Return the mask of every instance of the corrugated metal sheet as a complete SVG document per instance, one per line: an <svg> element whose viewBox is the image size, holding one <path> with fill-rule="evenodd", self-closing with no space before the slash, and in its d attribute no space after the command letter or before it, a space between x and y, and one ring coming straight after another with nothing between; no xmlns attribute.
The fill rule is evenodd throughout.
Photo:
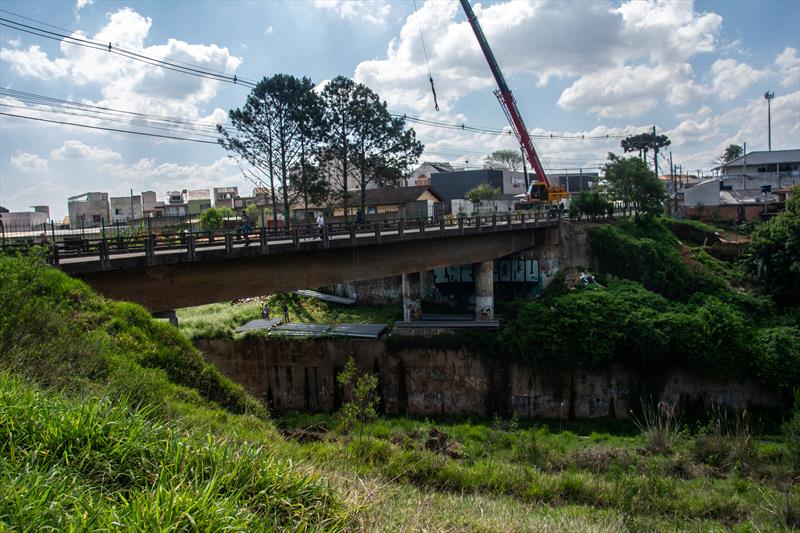
<svg viewBox="0 0 800 533"><path fill-rule="evenodd" d="M243 325L236 329L236 333L241 333L266 329L268 330L281 323L281 319L275 318L272 319L261 319L253 320Z"/></svg>

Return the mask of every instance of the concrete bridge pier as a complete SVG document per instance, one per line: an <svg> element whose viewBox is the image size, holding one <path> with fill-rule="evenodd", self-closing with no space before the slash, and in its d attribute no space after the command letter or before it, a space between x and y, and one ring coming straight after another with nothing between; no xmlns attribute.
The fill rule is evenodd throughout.
<svg viewBox="0 0 800 533"><path fill-rule="evenodd" d="M475 317L477 321L488 320L494 320L493 270L494 262L490 260L474 264L473 269L474 273L475 301Z"/></svg>
<svg viewBox="0 0 800 533"><path fill-rule="evenodd" d="M403 321L420 321L422 316L421 305L421 295L420 286L421 277L419 272L407 273L402 274L403 317Z"/></svg>
<svg viewBox="0 0 800 533"><path fill-rule="evenodd" d="M176 310L166 310L162 311L151 312L153 317L159 319L167 319L171 325L175 327L179 327L179 323Z"/></svg>

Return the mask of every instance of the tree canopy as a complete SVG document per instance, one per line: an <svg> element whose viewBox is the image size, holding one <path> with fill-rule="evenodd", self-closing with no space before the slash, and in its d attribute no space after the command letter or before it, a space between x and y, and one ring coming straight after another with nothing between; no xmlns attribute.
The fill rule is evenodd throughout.
<svg viewBox="0 0 800 533"><path fill-rule="evenodd" d="M476 209L480 207L484 202L488 201L490 202L495 199L500 195L501 191L487 183L483 183L470 190L465 194L465 199L471 202Z"/></svg>
<svg viewBox="0 0 800 533"><path fill-rule="evenodd" d="M280 196L285 219L289 219L290 205L301 195L293 185L292 173L300 173L306 180L325 132L321 100L315 91L313 82L308 78L300 78L284 74L277 74L269 78L263 78L251 92L242 108L233 109L228 113L233 129L218 128L221 145L249 164L248 177L264 185L266 180L271 191L274 211L277 203L276 195Z"/></svg>
<svg viewBox="0 0 800 533"><path fill-rule="evenodd" d="M326 131L322 151L323 171L338 190L337 194L345 203L350 194L348 181L352 181L360 193L362 210L366 207L366 191L372 183L381 186L395 186L401 184L404 174L417 160L423 149L413 129L406 128L405 118L392 116L388 111L386 103L373 91L366 86L340 75L328 83L322 93Z"/></svg>
<svg viewBox="0 0 800 533"><path fill-rule="evenodd" d="M743 258L745 269L760 280L777 301L789 305L800 305L800 232L800 186L794 186L792 198L787 202L787 209L759 227L751 234L751 239Z"/></svg>
<svg viewBox="0 0 800 533"><path fill-rule="evenodd" d="M642 214L659 214L666 196L665 188L655 174L647 166L645 162L636 157L620 157L610 153L605 168L605 178L611 198L621 201L623 205L623 212L627 214L630 208L637 218Z"/></svg>
<svg viewBox="0 0 800 533"><path fill-rule="evenodd" d="M723 153L720 157L720 162L725 163L729 162L743 155L743 149L741 145L735 144L729 144L725 149Z"/></svg>
<svg viewBox="0 0 800 533"><path fill-rule="evenodd" d="M487 157L486 164L488 168L514 171L518 171L522 169L522 156L519 151L511 150L496 150Z"/></svg>

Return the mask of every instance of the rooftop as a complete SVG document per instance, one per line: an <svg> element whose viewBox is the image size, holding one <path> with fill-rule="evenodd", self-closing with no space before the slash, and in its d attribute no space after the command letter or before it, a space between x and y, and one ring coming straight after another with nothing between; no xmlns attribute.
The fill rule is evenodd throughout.
<svg viewBox="0 0 800 533"><path fill-rule="evenodd" d="M430 186L410 186L408 187L390 188L368 189L366 192L366 205L370 206L381 205L390 205L403 204L415 201L427 191L433 195L441 202L441 198ZM358 207L361 203L361 196L359 191L355 191L348 199L347 204L348 207Z"/></svg>
<svg viewBox="0 0 800 533"><path fill-rule="evenodd" d="M757 165L775 163L800 162L800 149L793 149L789 150L759 151L754 151L716 167L717 169L747 165Z"/></svg>

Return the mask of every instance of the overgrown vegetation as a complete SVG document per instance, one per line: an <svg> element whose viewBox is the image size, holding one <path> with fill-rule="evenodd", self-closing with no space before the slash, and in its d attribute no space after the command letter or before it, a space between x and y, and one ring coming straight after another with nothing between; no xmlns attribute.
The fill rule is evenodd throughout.
<svg viewBox="0 0 800 533"><path fill-rule="evenodd" d="M590 242L600 270L598 278L603 285L578 286L571 290L552 285L537 301L517 304L509 309L507 326L500 336L501 350L513 357L528 361L542 368L599 368L614 363L622 363L629 369L657 377L665 366L678 364L712 378L722 379L755 377L767 386L776 388L787 401L800 380L800 332L794 314L778 311L769 298L731 288L726 277L702 264L693 265L681 255L676 238L657 218L638 222L622 221L593 228L590 233Z"/></svg>
<svg viewBox="0 0 800 533"><path fill-rule="evenodd" d="M519 506L517 512L508 514L500 530L529 530L520 524L526 512L535 516L545 508L555 517L572 519L555 530L662 531L735 529L776 530L798 526L798 515L791 510L800 502L800 492L789 468L787 450L775 436L763 440L751 435L746 462L717 465L713 456L702 457L694 451L704 432L670 432L670 447L654 449L648 439L620 423L608 430L608 422L567 422L565 427L512 420L445 422L399 418L377 420L365 426L363 438L356 441L348 438L346 425L337 416L290 413L277 422L286 430L296 432L308 459L321 465L336 460L352 477L389 480L377 490L393 493L400 487L412 487L433 499L455 494L465 499L502 498ZM429 503L422 521L407 509L405 519L425 529L489 529L484 518L466 513L456 504L445 508ZM719 437L724 446L736 447L737 435L724 432ZM378 505L398 514L404 503L395 501ZM315 427L315 439L302 439L303 429ZM539 518L532 530L548 530L547 522ZM401 494L414 493L407 488Z"/></svg>
<svg viewBox="0 0 800 533"><path fill-rule="evenodd" d="M752 232L750 243L745 253L744 265L748 271L762 282L769 293L779 302L788 306L796 306L800 305L800 244L800 186L794 186L791 199L787 202L786 210L760 226Z"/></svg>
<svg viewBox="0 0 800 533"><path fill-rule="evenodd" d="M362 305L344 306L302 296L292 293L286 293L244 302L224 302L177 310L181 332L191 339L204 338L234 338L235 329L251 320L261 318L263 304L269 306L271 317L282 318L282 304L286 305L291 322L332 324L339 323L381 323L390 324L401 318L401 309L395 305Z"/></svg>

